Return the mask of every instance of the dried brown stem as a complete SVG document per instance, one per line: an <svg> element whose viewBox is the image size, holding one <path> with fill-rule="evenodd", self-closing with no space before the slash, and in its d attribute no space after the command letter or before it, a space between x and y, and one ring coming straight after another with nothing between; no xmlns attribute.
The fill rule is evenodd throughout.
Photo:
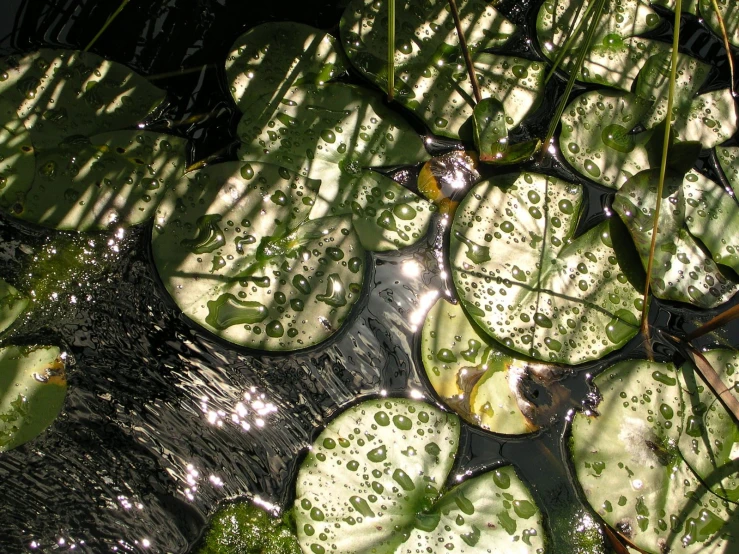
<svg viewBox="0 0 739 554"><path fill-rule="evenodd" d="M467 44L463 32L457 6L455 0L449 0L449 3L456 28L460 45L465 61L468 73L470 77L476 103L479 103L482 99L481 92Z"/></svg>

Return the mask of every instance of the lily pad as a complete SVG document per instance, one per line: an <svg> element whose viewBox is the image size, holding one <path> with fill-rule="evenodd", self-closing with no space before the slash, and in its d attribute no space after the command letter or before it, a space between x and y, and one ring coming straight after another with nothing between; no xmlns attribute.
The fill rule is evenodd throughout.
<svg viewBox="0 0 739 554"><path fill-rule="evenodd" d="M337 331L359 297L364 275L365 251L352 227L351 217L345 215L309 220L308 216L317 196L319 182L302 177L281 167L255 163L232 162L216 165L190 173L174 188L167 192L158 209L152 238L154 259L165 286L185 315L228 341L241 345L268 350L295 350L319 343Z"/></svg>
<svg viewBox="0 0 739 554"><path fill-rule="evenodd" d="M739 188L739 147L726 147L722 146L716 148L716 155L720 166L725 176L733 190L735 193Z"/></svg>
<svg viewBox="0 0 739 554"><path fill-rule="evenodd" d="M713 466L714 473L697 475L687 459L685 439L681 437L691 431L702 445L710 438L700 431L700 421L690 428L690 420L695 414L685 402L696 400L696 384L684 382L672 365L639 360L629 360L617 364L595 378L594 383L602 395L597 418L578 414L573 423L571 447L577 477L591 506L613 527L646 552L657 554L667 551L674 553L727 553L735 551L739 534L739 516L736 504L726 501L706 488L706 484L722 473L720 468ZM736 436L735 423L726 422L734 427L726 443ZM736 469L732 468L732 480L736 482Z"/></svg>
<svg viewBox="0 0 739 554"><path fill-rule="evenodd" d="M273 517L264 510L248 501L231 504L217 511L211 519L198 554L297 554L301 553L294 531L284 518Z"/></svg>
<svg viewBox="0 0 739 554"><path fill-rule="evenodd" d="M465 420L493 432L516 435L534 432L548 419L556 402L550 393L551 404L533 402L529 394L531 390L554 388L553 380L564 374L562 367L532 361L513 356L502 347L493 341L472 321L459 304L454 305L440 298L427 314L422 333L421 354L426 374L438 395Z"/></svg>
<svg viewBox="0 0 739 554"><path fill-rule="evenodd" d="M151 217L160 198L168 186L180 179L184 171L185 160L184 155L185 141L177 137L137 130L102 133L90 137L76 136L63 140L53 148L37 149L35 156L35 177L32 181L25 178L8 179L4 187L0 188L0 207L21 219L52 228L82 231L109 228L115 225L133 226ZM22 177L28 177L25 169Z"/></svg>
<svg viewBox="0 0 739 554"><path fill-rule="evenodd" d="M731 194L708 178L692 169L685 177L682 184L686 204L685 209L685 218L687 227L691 234L698 239L710 252L716 263L730 267L739 274L739 212L735 196Z"/></svg>
<svg viewBox="0 0 739 554"><path fill-rule="evenodd" d="M456 289L465 309L482 329L506 347L540 360L571 364L593 360L621 347L636 334L643 301L638 290L642 276L634 272L630 242L624 229L612 217L574 239L582 198L582 187L539 174L524 173L519 175L508 175L482 182L470 191L457 210L451 230L451 267Z"/></svg>
<svg viewBox="0 0 739 554"><path fill-rule="evenodd" d="M288 22L270 22L252 28L236 40L226 61L226 74L232 96L241 111L254 113L279 103L289 88L302 84L322 85L347 70L345 57L336 47L335 40L327 33L303 24Z"/></svg>
<svg viewBox="0 0 739 554"><path fill-rule="evenodd" d="M421 3L405 1L396 6L397 39L395 52L396 100L424 120L433 133L458 139L463 126L470 118L475 104L466 67L463 60L454 23L447 2L438 0ZM515 31L515 27L487 3L479 0L458 2L463 31L469 47L483 98L493 98L502 103L505 110L505 127L512 128L519 124L524 117L538 106L543 92L544 66L539 62L508 56L484 53L483 49L501 46ZM366 0L354 0L347 7L341 22L342 42L349 58L357 69L381 88L387 91L387 20L385 4Z"/></svg>
<svg viewBox="0 0 739 554"><path fill-rule="evenodd" d="M652 291L657 298L686 302L705 308L714 307L727 301L737 291L737 283L723 275L713 260L686 230L686 204L682 185L684 176L675 172L667 172L660 212L651 282ZM645 268L648 262L652 238L653 223L660 169L641 171L626 182L616 194L613 205L629 230Z"/></svg>
<svg viewBox="0 0 739 554"><path fill-rule="evenodd" d="M358 173L362 167L408 164L428 159L422 141L405 120L384 106L379 95L355 86L336 83L320 87L307 85L291 89L282 100L269 122L257 115L246 113L239 122L238 133L242 141L239 155L242 160L266 162L282 166L308 177L321 178L318 173L326 174L328 161L330 170Z"/></svg>
<svg viewBox="0 0 739 554"><path fill-rule="evenodd" d="M352 225L365 249L375 251L395 250L414 243L426 233L432 213L437 209L431 204L389 178L376 172L365 170L358 175L342 172L337 179L325 178L322 182L310 214L311 220L329 216L351 216Z"/></svg>
<svg viewBox="0 0 739 554"><path fill-rule="evenodd" d="M641 68L653 54L669 49L667 45L640 38L641 34L653 29L660 23L661 19L646 0L606 0L602 15L596 26L591 44L585 58L579 80L610 85L629 92ZM536 31L542 52L552 60L558 57L570 34L575 34L564 57L560 67L568 72L572 67L580 49L585 47L585 32L577 32L578 27L595 0L575 1L562 1L546 0L542 4L537 16ZM593 24L591 15L585 27L590 28Z"/></svg>
<svg viewBox="0 0 739 554"><path fill-rule="evenodd" d="M67 387L63 364L59 356L59 349L55 347L11 347L0 348L0 452L15 448L41 434L53 421L62 409Z"/></svg>
<svg viewBox="0 0 739 554"><path fill-rule="evenodd" d="M5 331L18 317L27 307L29 300L25 297L16 289L4 280L0 279L0 332Z"/></svg>
<svg viewBox="0 0 739 554"><path fill-rule="evenodd" d="M15 107L16 115L31 132L35 147L55 147L65 138L76 135L91 135L97 132L125 128L137 123L164 99L164 92L125 66L88 52L43 49L21 56L12 56L0 60L0 97ZM1 112L0 124L5 126L8 114Z"/></svg>
<svg viewBox="0 0 739 554"><path fill-rule="evenodd" d="M467 480L448 490L444 487L452 467L458 447L460 426L458 418L421 402L405 399L379 399L364 402L343 412L319 435L301 466L298 476L294 508L299 542L304 551L319 554L332 551L364 553L377 552L397 553L434 552L441 546L449 551L471 553L526 553L543 551L544 533L540 514L529 492L510 467L501 467Z"/></svg>
<svg viewBox="0 0 739 554"><path fill-rule="evenodd" d="M721 14L729 41L734 47L739 47L739 5L731 0L717 0L718 7ZM714 10L712 0L697 0L699 3L700 14L702 17L717 36L723 37L722 31L718 16Z"/></svg>

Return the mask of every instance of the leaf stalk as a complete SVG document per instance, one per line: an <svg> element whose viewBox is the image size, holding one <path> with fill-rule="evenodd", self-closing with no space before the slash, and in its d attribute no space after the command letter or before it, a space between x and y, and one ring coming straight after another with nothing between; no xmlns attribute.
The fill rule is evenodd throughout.
<svg viewBox="0 0 739 554"><path fill-rule="evenodd" d="M476 103L479 103L482 99L480 88L469 51L462 28L458 10L455 0L448 0L450 8L455 24L458 38L470 79Z"/></svg>

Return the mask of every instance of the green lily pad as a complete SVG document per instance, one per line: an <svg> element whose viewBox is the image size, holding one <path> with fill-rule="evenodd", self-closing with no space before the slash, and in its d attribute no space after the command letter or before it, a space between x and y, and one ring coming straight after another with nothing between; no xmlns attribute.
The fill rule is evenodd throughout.
<svg viewBox="0 0 739 554"><path fill-rule="evenodd" d="M471 117L475 103L465 64L462 58L454 23L446 1L434 0L422 4L406 1L396 5L396 100L424 120L433 133L459 139L461 128ZM469 47L483 98L493 98L502 103L505 110L505 128L513 128L538 107L542 94L545 67L541 63L514 57L484 53L483 49L501 46L516 29L488 3L477 0L458 2L463 30ZM366 0L354 0L347 7L341 22L342 42L349 58L357 69L381 88L387 91L387 20L385 4Z"/></svg>
<svg viewBox="0 0 739 554"><path fill-rule="evenodd" d="M76 135L90 135L99 132L129 127L137 123L164 99L164 92L125 66L102 58L90 52L43 49L21 56L12 56L0 60L0 97L15 107L17 116L32 133L34 147L55 147L65 138ZM0 115L0 125L6 126L8 114L3 111Z"/></svg>
<svg viewBox="0 0 739 554"><path fill-rule="evenodd" d="M510 467L501 467L465 481L448 490L444 487L453 464L458 447L460 426L458 418L421 402L405 399L379 399L364 402L343 412L319 435L299 470L294 508L299 542L304 551L319 554L332 551L364 553L377 552L397 553L436 552L439 548L468 553L526 553L543 551L544 539L541 516L529 492Z"/></svg>
<svg viewBox="0 0 739 554"><path fill-rule="evenodd" d="M700 0L683 0L681 4L682 7L681 10L682 13L690 13L694 15L698 15L699 11L699 6ZM650 5L659 5L671 10L674 12L676 7L676 0L650 0Z"/></svg>
<svg viewBox="0 0 739 554"><path fill-rule="evenodd" d="M686 204L685 209L685 221L690 234L697 238L710 252L715 262L732 268L739 274L739 213L736 199L720 186L698 172L691 170L685 177L682 184Z"/></svg>
<svg viewBox="0 0 739 554"><path fill-rule="evenodd" d="M347 70L345 57L336 47L335 40L327 33L303 24L287 22L270 22L252 28L236 40L226 61L226 74L232 96L241 111L254 113L280 102L288 89L294 86L305 84L322 85Z"/></svg>
<svg viewBox="0 0 739 554"><path fill-rule="evenodd" d="M602 16L598 22L591 44L585 57L579 80L610 85L629 92L641 68L653 54L670 48L655 41L643 39L637 36L657 27L661 19L646 0L606 0ZM562 1L546 0L542 4L537 16L536 31L542 52L552 60L558 57L570 33L576 34L559 66L568 72L574 64L580 49L584 47L585 32L576 32L577 28L594 0L576 1ZM585 28L589 28L593 24L591 18Z"/></svg>
<svg viewBox="0 0 739 554"><path fill-rule="evenodd" d="M242 160L266 162L282 166L308 177L316 178L319 172L326 172L326 161L337 170L357 174L362 167L395 165L419 162L428 158L421 139L401 117L384 106L379 95L355 86L335 83L320 87L306 85L292 89L285 96L268 122L259 116L246 113L239 122L238 133L242 141L239 155Z"/></svg>
<svg viewBox="0 0 739 554"><path fill-rule="evenodd" d="M217 511L211 519L198 554L297 554L301 553L294 531L284 518L276 518L270 515L266 511L247 501L234 503L227 506Z"/></svg>
<svg viewBox="0 0 739 554"><path fill-rule="evenodd" d="M619 188L629 178L641 171L650 167L649 151L647 145L652 135L651 131L634 134L633 130L640 122L649 109L651 103L631 93L615 91L598 90L585 93L574 99L566 108L562 117L562 128L559 140L560 148L567 161L581 174L598 183L613 188Z"/></svg>
<svg viewBox="0 0 739 554"><path fill-rule="evenodd" d="M438 395L464 419L484 429L499 433L515 435L525 434L538 430L541 422L546 421L552 406L535 404L526 393L532 385L551 386L553 378L562 377L562 367L539 363L513 356L487 336L471 319L459 304L454 305L443 299L439 299L426 316L422 333L421 354L426 374Z"/></svg>
<svg viewBox="0 0 739 554"><path fill-rule="evenodd" d="M11 346L0 349L0 452L15 448L41 434L53 421L62 409L67 388L63 365L58 347L17 347Z"/></svg>
<svg viewBox="0 0 739 554"><path fill-rule="evenodd" d="M687 434L690 414L685 402L695 393L684 394L685 385L672 365L639 360L629 360L617 364L595 378L594 383L602 395L597 418L578 414L573 421L571 448L577 477L590 504L606 522L646 552L658 554L668 551L675 554L700 553L717 554L735 552L739 533L739 516L736 512L737 505L717 496L705 487L713 475L705 475L701 479L686 461L685 446L682 435ZM698 433L700 442L709 438L691 428L691 433ZM734 439L736 429L729 435Z"/></svg>
<svg viewBox="0 0 739 554"><path fill-rule="evenodd" d="M739 47L739 5L731 0L716 0L725 26L729 42L734 46ZM718 16L714 10L712 0L696 0L699 4L700 14L716 35L723 38L723 35Z"/></svg>
<svg viewBox="0 0 739 554"><path fill-rule="evenodd" d="M727 301L737 290L737 283L724 276L711 258L686 230L686 204L682 185L684 177L677 172L667 172L660 212L651 282L652 293L659 298L687 302L705 308L714 307ZM646 269L648 261L652 237L654 212L657 201L657 188L660 172L659 168L640 172L626 182L616 194L613 204L615 211L619 214L629 230Z"/></svg>
<svg viewBox="0 0 739 554"><path fill-rule="evenodd" d="M310 214L311 220L329 216L351 216L352 225L365 249L375 251L395 250L414 243L427 232L435 206L400 185L391 179L373 171L364 170L358 175L342 172L334 179L329 176L321 181L321 186Z"/></svg>
<svg viewBox="0 0 739 554"><path fill-rule="evenodd" d="M701 143L704 148L711 148L723 142L736 132L738 115L734 99L729 88L712 91L699 95L697 93L710 74L710 66L686 55L678 54L677 75L673 108L674 115L672 129L679 141L696 141ZM651 56L638 75L635 90L636 95L653 102L651 109L639 121L648 129L652 129L664 120L667 108L670 78L671 53L665 52Z"/></svg>
<svg viewBox="0 0 739 554"><path fill-rule="evenodd" d="M465 309L484 331L507 347L540 360L571 364L593 360L621 347L637 333L642 301L639 290L641 275L635 273L628 238L624 237L625 232L612 217L574 239L582 198L580 186L542 175L524 174L503 176L480 183L469 192L457 210L451 230L451 267L456 289Z"/></svg>
<svg viewBox="0 0 739 554"><path fill-rule="evenodd" d="M735 193L739 188L739 147L722 147L716 147L716 154L720 167L729 183Z"/></svg>
<svg viewBox="0 0 739 554"><path fill-rule="evenodd" d="M680 368L680 380L683 391L683 401L685 405L683 429L678 444L681 453L688 464L710 489L719 496L734 503L739 501L739 427L733 417L705 384L690 363ZM716 371L731 393L738 398L737 383L739 364L739 355L736 350L718 349L704 353L705 357Z"/></svg>
<svg viewBox="0 0 739 554"><path fill-rule="evenodd" d="M365 253L347 215L308 220L308 216L316 198L319 184L280 167L257 163L229 162L194 171L166 194L158 208L152 237L154 260L167 290L188 317L224 339L240 345L269 350L295 350L319 343L337 331L359 297L364 275Z"/></svg>
<svg viewBox="0 0 739 554"><path fill-rule="evenodd" d="M182 178L185 164L184 151L186 142L182 138L137 130L102 133L89 138L82 136L70 137L52 148L35 151L35 178L31 181L15 178L0 189L0 207L18 218L52 228L82 231L139 224L152 216L160 198L168 186Z"/></svg>
<svg viewBox="0 0 739 554"><path fill-rule="evenodd" d="M0 332L5 331L18 317L27 307L29 300L25 297L16 289L4 280L0 279Z"/></svg>

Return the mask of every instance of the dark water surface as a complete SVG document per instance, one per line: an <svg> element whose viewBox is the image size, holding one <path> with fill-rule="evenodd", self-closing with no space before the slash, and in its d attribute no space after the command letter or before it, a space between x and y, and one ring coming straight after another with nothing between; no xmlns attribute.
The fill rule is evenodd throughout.
<svg viewBox="0 0 739 554"><path fill-rule="evenodd" d="M186 552L197 540L211 512L225 499L248 495L281 507L289 506L294 478L304 450L334 413L367 396L416 394L435 401L420 364L420 326L429 292L447 293L449 285L438 262L446 238L439 224L419 244L397 253L373 254L363 294L348 323L335 338L316 348L295 354L265 354L242 349L218 340L185 319L164 290L151 259L149 225L118 232L79 235L41 230L0 216L0 275L35 300L4 342L58 344L67 353L69 389L63 413L45 434L15 450L0 454L0 552L51 551ZM213 162L235 159L238 113L228 92L222 65L231 45L246 29L268 20L298 20L336 33L344 2L311 0L295 3L230 0L133 0L92 50L135 69L168 92L169 104L151 119L149 127L191 139L190 162L210 157ZM590 518L570 477L565 445L568 411L588 397L587 376L622 358L644 355L637 339L628 348L577 371L565 383L573 393L549 429L529 438L508 438L465 427L461 454L454 475L488 469L496 463L513 463L544 510L553 537L552 552L575 552L576 530ZM4 0L0 10L0 55L46 46L83 48L118 4L93 0ZM689 330L712 314L655 302L651 317L661 328ZM518 131L521 137L543 135L563 82L552 82L542 109ZM705 59L718 61L722 46L695 21L687 20L687 28L700 35L692 51ZM538 2L508 2L505 12L530 35ZM612 193L586 183L590 207L583 220L589 226L601 217ZM512 47L520 56L539 57L524 32ZM584 183L555 160L538 169ZM739 328L734 326L720 335L738 345ZM726 80L726 64L719 61L714 82ZM667 346L657 346L663 360L676 356ZM417 167L402 174L412 187ZM706 172L714 171L707 155L702 163Z"/></svg>

